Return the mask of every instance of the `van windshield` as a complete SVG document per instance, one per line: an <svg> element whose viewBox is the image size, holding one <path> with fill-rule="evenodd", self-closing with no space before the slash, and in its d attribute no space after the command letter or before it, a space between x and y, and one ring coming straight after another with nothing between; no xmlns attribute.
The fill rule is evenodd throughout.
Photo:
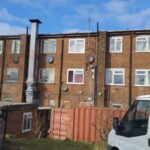
<svg viewBox="0 0 150 150"><path fill-rule="evenodd" d="M147 134L148 123L150 114L150 101L144 100L140 100L142 101L135 101L126 114L122 120L120 124L120 134L124 136L131 137L135 136L139 136Z"/></svg>

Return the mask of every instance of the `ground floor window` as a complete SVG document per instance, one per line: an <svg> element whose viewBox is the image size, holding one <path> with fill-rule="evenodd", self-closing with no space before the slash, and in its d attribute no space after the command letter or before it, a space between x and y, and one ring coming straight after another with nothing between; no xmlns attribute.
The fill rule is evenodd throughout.
<svg viewBox="0 0 150 150"><path fill-rule="evenodd" d="M135 85L140 86L150 86L150 70L147 70L139 69L135 71Z"/></svg>
<svg viewBox="0 0 150 150"><path fill-rule="evenodd" d="M55 75L55 69L53 68L49 68L43 69L42 67L39 71L39 82L42 83L54 83Z"/></svg>
<svg viewBox="0 0 150 150"><path fill-rule="evenodd" d="M18 78L18 68L7 68L6 77L6 81L9 82L17 82Z"/></svg>
<svg viewBox="0 0 150 150"><path fill-rule="evenodd" d="M22 132L26 132L31 131L31 127L32 117L32 113L30 112L26 112L28 113L24 113L23 116L22 130Z"/></svg>
<svg viewBox="0 0 150 150"><path fill-rule="evenodd" d="M106 85L124 85L124 72L125 72L123 68L106 68L106 82L105 80Z"/></svg>
<svg viewBox="0 0 150 150"><path fill-rule="evenodd" d="M84 82L84 69L68 69L67 79L67 83L70 84L83 84Z"/></svg>

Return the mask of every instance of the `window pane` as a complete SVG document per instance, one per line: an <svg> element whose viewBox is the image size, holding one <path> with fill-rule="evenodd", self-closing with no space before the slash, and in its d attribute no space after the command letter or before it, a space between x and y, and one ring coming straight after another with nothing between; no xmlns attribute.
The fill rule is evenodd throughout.
<svg viewBox="0 0 150 150"><path fill-rule="evenodd" d="M148 49L150 52L150 36L148 39Z"/></svg>
<svg viewBox="0 0 150 150"><path fill-rule="evenodd" d="M84 52L85 48L85 40L83 39L72 39L70 40L69 41L69 52L76 53L80 53Z"/></svg>
<svg viewBox="0 0 150 150"><path fill-rule="evenodd" d="M56 49L56 40L46 40L42 41L44 42L43 48L43 52L46 53L54 53Z"/></svg>
<svg viewBox="0 0 150 150"><path fill-rule="evenodd" d="M138 39L136 42L136 50L139 51L146 51L147 49L147 42L146 38L141 38L143 39Z"/></svg>
<svg viewBox="0 0 150 150"><path fill-rule="evenodd" d="M117 39L116 46L116 51L121 51L121 46L122 44L121 39Z"/></svg>
<svg viewBox="0 0 150 150"><path fill-rule="evenodd" d="M74 77L74 83L82 83L83 81L83 74L75 74Z"/></svg>
<svg viewBox="0 0 150 150"><path fill-rule="evenodd" d="M3 41L0 41L0 54L2 54L3 46Z"/></svg>
<svg viewBox="0 0 150 150"><path fill-rule="evenodd" d="M7 69L6 80L11 82L19 80L18 79L18 69L14 68L9 68Z"/></svg>
<svg viewBox="0 0 150 150"><path fill-rule="evenodd" d="M50 71L49 69L49 83L54 83L55 77L55 69L51 69Z"/></svg>
<svg viewBox="0 0 150 150"><path fill-rule="evenodd" d="M112 84L112 71L110 70L106 70L106 84Z"/></svg>
<svg viewBox="0 0 150 150"><path fill-rule="evenodd" d="M78 40L77 39L76 44L75 50L76 49L75 51L82 52L84 49L84 41L82 40Z"/></svg>
<svg viewBox="0 0 150 150"><path fill-rule="evenodd" d="M150 113L150 103L149 101L145 101L143 100L141 101L135 101L135 103L131 106L129 110L123 119L120 126L121 130L121 134L128 137L132 137L136 136L145 135L147 133L149 117Z"/></svg>
<svg viewBox="0 0 150 150"><path fill-rule="evenodd" d="M148 85L150 85L150 71L148 71Z"/></svg>
<svg viewBox="0 0 150 150"><path fill-rule="evenodd" d="M49 46L49 52L54 53L56 48L56 41L54 40L52 40L48 43L50 43Z"/></svg>
<svg viewBox="0 0 150 150"><path fill-rule="evenodd" d="M45 83L54 83L55 73L55 69L40 69L40 82Z"/></svg>
<svg viewBox="0 0 150 150"><path fill-rule="evenodd" d="M46 53L48 52L48 40L44 40L46 41L43 41L43 52Z"/></svg>
<svg viewBox="0 0 150 150"><path fill-rule="evenodd" d="M29 117L27 123L27 128L25 129L31 129L31 119Z"/></svg>
<svg viewBox="0 0 150 150"><path fill-rule="evenodd" d="M145 85L146 83L146 75L136 75L136 85Z"/></svg>
<svg viewBox="0 0 150 150"><path fill-rule="evenodd" d="M20 40L12 40L12 42L11 53L16 54L18 54L20 51Z"/></svg>
<svg viewBox="0 0 150 150"><path fill-rule="evenodd" d="M137 71L137 74L140 75L145 75L147 73L144 71Z"/></svg>
<svg viewBox="0 0 150 150"><path fill-rule="evenodd" d="M73 82L73 71L69 71L68 78L68 82Z"/></svg>
<svg viewBox="0 0 150 150"><path fill-rule="evenodd" d="M24 115L23 128L23 130L26 130L27 124L27 115Z"/></svg>
<svg viewBox="0 0 150 150"><path fill-rule="evenodd" d="M115 51L115 39L111 38L110 39L110 51Z"/></svg>
<svg viewBox="0 0 150 150"><path fill-rule="evenodd" d="M114 84L123 84L123 75L114 75Z"/></svg>
<svg viewBox="0 0 150 150"><path fill-rule="evenodd" d="M50 74L49 70L45 70L44 72L45 72L44 76L45 80L45 82L49 82L49 78Z"/></svg>
<svg viewBox="0 0 150 150"><path fill-rule="evenodd" d="M70 43L69 51L72 52L76 51L75 50L75 41L73 40L71 40Z"/></svg>

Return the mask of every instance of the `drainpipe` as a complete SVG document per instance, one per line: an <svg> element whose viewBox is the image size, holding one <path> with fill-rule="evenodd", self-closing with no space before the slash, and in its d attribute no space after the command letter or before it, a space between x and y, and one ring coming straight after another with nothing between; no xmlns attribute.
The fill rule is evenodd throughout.
<svg viewBox="0 0 150 150"><path fill-rule="evenodd" d="M6 45L5 47L6 43L5 39L2 39L3 41L2 55L2 62L1 75L0 88L0 100L2 100L2 91L4 78L4 74L5 60L5 49Z"/></svg>
<svg viewBox="0 0 150 150"><path fill-rule="evenodd" d="M96 49L96 62L94 70L95 75L94 82L94 106L97 106L97 85L98 71L98 60L99 46L99 24L97 21L97 33L96 46L97 44Z"/></svg>
<svg viewBox="0 0 150 150"><path fill-rule="evenodd" d="M132 38L134 33L132 32L131 31L130 40L130 53L128 54L130 54L129 58L130 56L129 67L129 95L128 99L129 99L128 103L129 107L131 106L132 96L132 53L133 51L132 44L133 46L132 42Z"/></svg>
<svg viewBox="0 0 150 150"><path fill-rule="evenodd" d="M30 41L29 56L28 72L27 82L26 80L27 87L26 92L26 102L29 103L33 103L37 102L35 100L35 95L36 97L35 92L36 92L35 81L35 61L36 57L35 59L37 48L37 43L38 31L38 27L41 22L40 20L36 19L32 19L28 21L32 22L31 23L31 32Z"/></svg>
<svg viewBox="0 0 150 150"><path fill-rule="evenodd" d="M64 46L64 40L62 40L62 44L61 55L60 68L59 81L59 88L58 101L58 106L60 109L61 105L61 101L62 89L62 76L63 64L63 60Z"/></svg>

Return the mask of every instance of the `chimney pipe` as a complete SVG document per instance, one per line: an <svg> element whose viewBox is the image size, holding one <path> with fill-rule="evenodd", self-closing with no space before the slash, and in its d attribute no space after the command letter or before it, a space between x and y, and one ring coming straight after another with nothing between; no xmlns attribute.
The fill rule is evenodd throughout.
<svg viewBox="0 0 150 150"><path fill-rule="evenodd" d="M35 85L35 59L36 53L38 32L38 27L41 22L40 20L36 19L32 19L28 20L31 22L31 29L30 42L29 57L28 71L28 75L26 83L27 84L26 95L26 102L28 103L32 103L36 102L35 97L36 88Z"/></svg>

